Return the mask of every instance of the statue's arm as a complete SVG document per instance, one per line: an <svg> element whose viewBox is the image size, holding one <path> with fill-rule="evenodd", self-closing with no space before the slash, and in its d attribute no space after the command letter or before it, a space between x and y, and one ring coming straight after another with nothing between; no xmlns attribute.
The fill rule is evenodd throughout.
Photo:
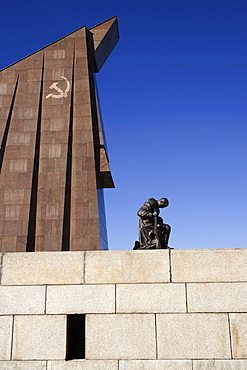
<svg viewBox="0 0 247 370"><path fill-rule="evenodd" d="M153 213L151 212L150 211L146 206L143 206L138 210L137 215L140 217L146 219L152 218L153 217Z"/></svg>

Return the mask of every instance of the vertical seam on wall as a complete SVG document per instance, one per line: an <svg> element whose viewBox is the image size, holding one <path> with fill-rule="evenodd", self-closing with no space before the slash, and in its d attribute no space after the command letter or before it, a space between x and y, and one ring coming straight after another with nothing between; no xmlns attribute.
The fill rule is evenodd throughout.
<svg viewBox="0 0 247 370"><path fill-rule="evenodd" d="M47 304L47 285L45 285L45 300L44 313L46 316L46 310L47 306L46 308Z"/></svg>
<svg viewBox="0 0 247 370"><path fill-rule="evenodd" d="M86 272L86 251L84 251L84 255L83 270L83 284L85 284L86 280L86 276L85 278Z"/></svg>
<svg viewBox="0 0 247 370"><path fill-rule="evenodd" d="M187 287L187 283L185 283L185 292L186 306L186 313L188 313L188 294Z"/></svg>
<svg viewBox="0 0 247 370"><path fill-rule="evenodd" d="M31 188L30 205L29 212L28 229L26 249L27 252L34 252L35 250L36 229L37 211L38 184L39 173L40 151L41 127L42 112L43 96L44 72L44 54L43 56L43 60L41 77L40 94L38 111L37 124L36 138L35 143L35 149L33 165L32 182Z"/></svg>
<svg viewBox="0 0 247 370"><path fill-rule="evenodd" d="M115 285L115 313L117 313L117 297L116 292L117 288L117 284L113 284Z"/></svg>
<svg viewBox="0 0 247 370"><path fill-rule="evenodd" d="M73 108L74 102L74 84L75 62L75 44L74 47L73 62L72 73L72 77L71 98L70 107L69 128L68 139L67 154L66 177L65 189L64 200L64 207L63 224L62 241L62 245L61 249L64 251L70 251L70 235L71 219L70 221L71 215L71 191L72 169L72 157L73 135L73 118L74 110L73 112L74 106Z"/></svg>
<svg viewBox="0 0 247 370"><path fill-rule="evenodd" d="M154 314L155 318L154 316L155 322L155 338L156 354L156 360L158 360L158 346L157 331L157 315L156 313Z"/></svg>
<svg viewBox="0 0 247 370"><path fill-rule="evenodd" d="M0 261L0 286L2 283L2 279L3 265L3 258L4 254L1 254Z"/></svg>
<svg viewBox="0 0 247 370"><path fill-rule="evenodd" d="M193 370L194 368L194 361L195 360L191 359L191 369Z"/></svg>
<svg viewBox="0 0 247 370"><path fill-rule="evenodd" d="M10 360L12 360L13 350L13 343L14 337L13 339L14 333L14 319L15 315L13 315L12 322L12 332L11 343L11 347Z"/></svg>
<svg viewBox="0 0 247 370"><path fill-rule="evenodd" d="M7 143L8 136L11 120L14 106L17 90L19 80L19 76L18 74L15 87L11 103L8 115L4 132L1 144L0 153L0 172L1 174L3 160Z"/></svg>
<svg viewBox="0 0 247 370"><path fill-rule="evenodd" d="M230 351L231 359L233 359L233 353L232 342L231 329L230 314L228 313L227 315L228 319L229 335L230 347Z"/></svg>
<svg viewBox="0 0 247 370"><path fill-rule="evenodd" d="M171 249L169 249L169 268L170 282L172 282L172 271L171 256Z"/></svg>
<svg viewBox="0 0 247 370"><path fill-rule="evenodd" d="M97 189L101 187L99 183L100 165L100 149L99 126L99 119L97 111L96 98L95 86L93 73L95 72L93 69L91 56L94 49L92 35L89 30L86 34L87 53L88 57L88 63L89 83L90 99L92 123L92 128L94 148L94 159L96 178Z"/></svg>

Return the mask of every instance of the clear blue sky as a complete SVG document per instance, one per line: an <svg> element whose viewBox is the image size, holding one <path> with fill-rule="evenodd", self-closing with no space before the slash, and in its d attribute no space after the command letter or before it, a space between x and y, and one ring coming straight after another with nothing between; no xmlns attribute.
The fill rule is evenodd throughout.
<svg viewBox="0 0 247 370"><path fill-rule="evenodd" d="M172 227L170 245L175 248L247 248L247 110L246 106L247 88L247 53L246 49L247 31L247 0L162 0L146 1L124 0L52 1L10 0L1 2L0 22L1 26L0 41L0 69L5 67L84 25L90 28L117 14L119 23L120 41L97 76L98 86L110 160L110 164L116 187L105 191L109 245L110 249L132 249L134 241L138 238L138 219L136 212L149 197L168 197L171 206L161 211L161 215Z"/></svg>

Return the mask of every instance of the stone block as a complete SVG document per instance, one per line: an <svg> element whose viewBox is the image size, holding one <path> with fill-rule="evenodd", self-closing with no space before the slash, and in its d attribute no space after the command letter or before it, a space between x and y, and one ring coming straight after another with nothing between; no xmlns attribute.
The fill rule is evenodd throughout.
<svg viewBox="0 0 247 370"><path fill-rule="evenodd" d="M236 282L247 281L247 249L210 249L195 250L171 250L171 260L172 282Z"/></svg>
<svg viewBox="0 0 247 370"><path fill-rule="evenodd" d="M4 204L23 204L24 198L24 189L8 189L4 190Z"/></svg>
<svg viewBox="0 0 247 370"><path fill-rule="evenodd" d="M192 361L188 360L120 360L119 363L119 370L192 370Z"/></svg>
<svg viewBox="0 0 247 370"><path fill-rule="evenodd" d="M46 312L49 314L62 314L85 313L115 313L115 285L71 285L69 286L47 286L47 308Z"/></svg>
<svg viewBox="0 0 247 370"><path fill-rule="evenodd" d="M45 286L0 286L0 315L19 314L44 314L45 306Z"/></svg>
<svg viewBox="0 0 247 370"><path fill-rule="evenodd" d="M2 285L27 285L50 284L78 284L83 283L84 261L84 252L63 252L58 252L15 253L5 253L3 259L3 268Z"/></svg>
<svg viewBox="0 0 247 370"><path fill-rule="evenodd" d="M155 325L155 315L149 314L132 314L92 315L86 315L86 331L87 335L86 346L86 359L156 359Z"/></svg>
<svg viewBox="0 0 247 370"><path fill-rule="evenodd" d="M4 361L0 362L0 369L3 370L46 370L46 361Z"/></svg>
<svg viewBox="0 0 247 370"><path fill-rule="evenodd" d="M201 359L216 358L227 359L231 358L228 319L228 314L157 314L157 337L158 359Z"/></svg>
<svg viewBox="0 0 247 370"><path fill-rule="evenodd" d="M193 360L193 370L246 370L247 368L247 361L245 360Z"/></svg>
<svg viewBox="0 0 247 370"><path fill-rule="evenodd" d="M192 283L187 285L188 309L189 312L247 312L247 283L198 283L194 284Z"/></svg>
<svg viewBox="0 0 247 370"><path fill-rule="evenodd" d="M13 360L36 360L59 359L65 359L66 353L66 315L24 315L22 316L15 316L14 321L13 353Z"/></svg>
<svg viewBox="0 0 247 370"><path fill-rule="evenodd" d="M145 283L167 282L170 280L169 273L169 250L150 250L148 251L104 251L86 252L86 259L85 282L90 283Z"/></svg>
<svg viewBox="0 0 247 370"><path fill-rule="evenodd" d="M165 284L118 284L116 287L116 312L127 313L141 312L146 313L180 312L186 312L186 305L185 284L175 284L167 283Z"/></svg>
<svg viewBox="0 0 247 370"><path fill-rule="evenodd" d="M246 359L247 357L247 314L243 313L235 314L233 313L229 315L230 317L231 338L232 342L233 352L233 358L239 358Z"/></svg>
<svg viewBox="0 0 247 370"><path fill-rule="evenodd" d="M11 316L0 316L0 360L10 360L11 352L12 333L13 317Z"/></svg>
<svg viewBox="0 0 247 370"><path fill-rule="evenodd" d="M74 360L72 361L48 361L48 365L47 370L118 370L118 361L116 360Z"/></svg>

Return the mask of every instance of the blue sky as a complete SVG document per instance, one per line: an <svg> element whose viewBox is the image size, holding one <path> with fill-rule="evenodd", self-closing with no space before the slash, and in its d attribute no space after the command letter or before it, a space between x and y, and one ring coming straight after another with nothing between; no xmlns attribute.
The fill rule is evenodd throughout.
<svg viewBox="0 0 247 370"><path fill-rule="evenodd" d="M171 206L161 211L161 217L173 227L169 245L175 248L242 248L247 246L247 144L247 110L246 106L247 88L247 54L246 50L247 28L246 24L247 0L175 0L133 1L127 0L51 1L10 0L1 4L0 22L1 26L0 41L0 70L84 25L90 28L117 14L119 23L120 41L97 76L97 81L111 167L116 188L105 191L109 246L110 250L121 249L132 249L134 241L138 239L138 217L135 213L149 197L168 197Z"/></svg>

